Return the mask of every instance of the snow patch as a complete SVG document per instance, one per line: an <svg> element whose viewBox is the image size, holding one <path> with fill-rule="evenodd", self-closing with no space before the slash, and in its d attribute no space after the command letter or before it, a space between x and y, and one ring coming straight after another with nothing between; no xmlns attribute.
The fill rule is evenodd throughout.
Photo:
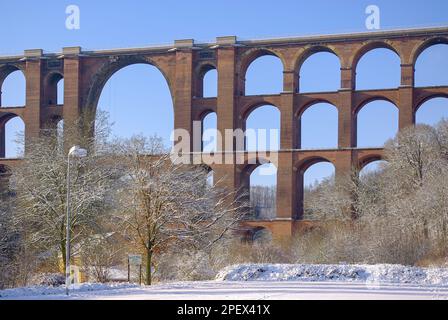
<svg viewBox="0 0 448 320"><path fill-rule="evenodd" d="M434 285L448 285L448 268L422 268L409 266L385 264L371 265L340 265L286 264L242 264L227 267L220 271L216 277L217 281L361 281L373 284L378 283L400 283Z"/></svg>
<svg viewBox="0 0 448 320"><path fill-rule="evenodd" d="M0 290L0 298L17 297L42 296L49 295L65 295L65 286L54 287L52 286L31 286L27 287L16 288L10 289ZM134 284L112 283L103 284L97 283L81 283L83 284L72 285L70 288L70 293L73 294L94 291L101 291L108 290L123 289L136 288L140 286Z"/></svg>

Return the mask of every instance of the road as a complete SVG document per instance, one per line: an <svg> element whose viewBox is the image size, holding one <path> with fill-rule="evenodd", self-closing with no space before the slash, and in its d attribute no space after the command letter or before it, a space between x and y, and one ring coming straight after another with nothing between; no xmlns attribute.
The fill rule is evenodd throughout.
<svg viewBox="0 0 448 320"><path fill-rule="evenodd" d="M72 293L68 299L102 299L108 300L112 299L135 300L187 300L244 299L267 300L271 299L292 300L305 299L309 300L332 299L379 299L388 300L392 299L421 300L443 299L448 301L448 287L424 286L405 284L381 284L354 282L297 282L293 281L283 282L262 281L242 282L228 282L208 281L206 282L186 282L170 284L163 284L146 287L128 288ZM21 299L67 299L63 294L56 295L15 297Z"/></svg>

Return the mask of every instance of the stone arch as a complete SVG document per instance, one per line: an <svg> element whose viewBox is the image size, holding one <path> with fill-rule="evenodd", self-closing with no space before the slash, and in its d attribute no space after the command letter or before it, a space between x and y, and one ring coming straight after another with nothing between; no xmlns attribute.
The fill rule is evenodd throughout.
<svg viewBox="0 0 448 320"><path fill-rule="evenodd" d="M150 57L146 56L140 56L131 55L129 56L125 56L109 57L109 60L102 65L91 79L89 89L84 107L96 110L102 91L108 80L117 72L129 66L137 64L146 64L154 67L162 74L166 81L173 101L174 103L174 94L172 81L168 75L168 70L166 70Z"/></svg>
<svg viewBox="0 0 448 320"><path fill-rule="evenodd" d="M249 154L245 159L244 164L239 165L238 169L239 175L240 187L244 189L250 187L250 176L259 166L270 163L275 164L270 161L266 158L260 156L254 153L253 154Z"/></svg>
<svg viewBox="0 0 448 320"><path fill-rule="evenodd" d="M351 65L353 70L356 70L358 64L362 57L369 52L376 49L388 49L394 52L398 57L399 57L401 64L403 60L400 51L395 46L395 45L388 41L373 41L365 44L358 49L353 56L350 62Z"/></svg>
<svg viewBox="0 0 448 320"><path fill-rule="evenodd" d="M26 102L26 80L27 82L25 68L20 64L6 64L8 65L0 66L0 107L4 106L7 107L2 100L2 95L3 85L5 81L12 73L20 71L24 78L23 96L23 100L24 100L23 106L25 106Z"/></svg>
<svg viewBox="0 0 448 320"><path fill-rule="evenodd" d="M384 158L382 154L378 153L374 153L362 157L358 160L357 169L360 172L363 168L371 163L384 160Z"/></svg>
<svg viewBox="0 0 448 320"><path fill-rule="evenodd" d="M296 171L300 173L300 172L304 173L307 169L313 165L321 162L325 162L330 163L334 165L334 163L329 159L322 156L310 156L298 161L295 165L294 167Z"/></svg>
<svg viewBox="0 0 448 320"><path fill-rule="evenodd" d="M326 46L322 46L313 46L304 50L296 59L294 66L295 74L298 75L299 80L298 81L298 90L296 91L302 92L300 81L302 80L302 68L306 61L313 56L320 53L328 53L335 56L338 60L339 64L338 73L339 78L338 83L338 90L340 86L340 80L341 76L340 69L342 64L341 58L337 52L331 48ZM311 92L317 92L316 90Z"/></svg>
<svg viewBox="0 0 448 320"><path fill-rule="evenodd" d="M204 83L205 77L207 73L214 70L217 72L217 69L216 64L208 61L198 64L198 65L195 69L195 80L194 84L195 86L194 90L195 94L194 93L195 97L204 97ZM216 85L217 87L217 82Z"/></svg>
<svg viewBox="0 0 448 320"><path fill-rule="evenodd" d="M417 60L421 53L425 50L434 45L441 44L448 44L448 38L446 37L436 36L438 37L433 37L419 44L414 47L411 53L411 61L414 66L415 66Z"/></svg>
<svg viewBox="0 0 448 320"><path fill-rule="evenodd" d="M240 166L240 186L242 191L245 195L246 199L250 204L248 209L253 217L259 219L271 219L276 217L276 197L277 199L276 189L278 182L278 174L277 165L274 163L258 156L254 155L253 157L248 157L245 162L245 164ZM257 211L257 207L255 209L252 202L254 194L253 191L258 191L266 187L266 191L270 192L274 202L267 208L265 203L261 206L266 208ZM266 170L269 165L274 172L275 170L275 177L272 177L274 174L269 174L270 178L271 179L276 181L271 184L266 184L266 178L262 183L252 184L253 173L264 166ZM251 189L255 187L258 189Z"/></svg>
<svg viewBox="0 0 448 320"><path fill-rule="evenodd" d="M6 128L6 124L7 126L8 122L15 118L20 119L21 124L23 127L25 132L26 128L25 123L21 116L18 115L13 113L7 113L1 114L0 112L0 158L12 158L7 156L7 154L9 150L7 150L6 141L7 143L6 139L8 134Z"/></svg>
<svg viewBox="0 0 448 320"><path fill-rule="evenodd" d="M252 216L256 219L269 220L275 219L277 215L277 177L277 167L272 163L259 165L255 170L253 170L250 176L250 204ZM261 176L262 169L272 171L268 176Z"/></svg>
<svg viewBox="0 0 448 320"><path fill-rule="evenodd" d="M380 154L373 154L363 157L358 160L358 166L356 172L358 176L358 179L363 179L363 178L371 173L378 171L385 162L386 164L387 160Z"/></svg>
<svg viewBox="0 0 448 320"><path fill-rule="evenodd" d="M420 116L418 111L423 112L421 109L426 107L427 103L429 105L428 108L434 108L434 105L431 105L431 103L436 103L438 108L439 101L443 106L441 107L447 107L443 110L437 110L439 113L444 112L441 117L448 121L448 115L446 118L445 116L448 112L448 94L444 93L429 95L425 97L418 101L415 108L414 113L414 118L417 123L424 123L430 125L435 125L440 119L435 120L431 119L425 119L423 114L423 119L421 119L421 114ZM433 110L431 113L432 116L437 116Z"/></svg>
<svg viewBox="0 0 448 320"><path fill-rule="evenodd" d="M328 100L322 99L312 101L307 104L297 112L296 120L298 124L298 134L299 136L297 140L298 148L300 149L304 147L303 139L304 137L304 130L303 132L304 123L302 122L304 113L305 115L308 110L319 105L324 104L333 107L333 111L336 110L336 118L334 119L336 122L335 130L334 134L335 140L334 146L331 148L338 148L338 124L339 120L338 118L339 110L337 106ZM312 149L317 147L322 148L326 148L331 146L313 146ZM330 110L325 110L325 114L329 114ZM321 120L326 118L324 116Z"/></svg>
<svg viewBox="0 0 448 320"><path fill-rule="evenodd" d="M200 112L198 116L198 120L203 121L205 117L206 117L210 114L212 113L216 113L216 111L214 109L210 108L206 108Z"/></svg>
<svg viewBox="0 0 448 320"><path fill-rule="evenodd" d="M254 48L246 51L240 56L239 62L237 66L240 74L245 76L246 72L251 63L257 59L263 56L274 56L280 59L282 63L284 71L286 68L286 63L285 59L282 54L282 53L274 49L262 48Z"/></svg>
<svg viewBox="0 0 448 320"><path fill-rule="evenodd" d="M217 142L218 144L217 129L217 113L212 110L207 110L202 113L200 117L201 125L201 151L205 151L209 152L214 151L214 152L218 151ZM207 140L213 139L214 145L212 148L209 144L204 146L205 135L208 139ZM207 145L207 149L203 148ZM213 128L211 127L213 124Z"/></svg>
<svg viewBox="0 0 448 320"><path fill-rule="evenodd" d="M355 107L353 112L355 117L356 117L359 112L363 107L372 102L379 101L384 101L392 104L398 109L397 103L393 100L385 96L379 95L375 95L361 100Z"/></svg>
<svg viewBox="0 0 448 320"><path fill-rule="evenodd" d="M296 212L295 216L299 219L303 218L304 211L305 185L304 177L307 170L314 165L320 163L328 163L332 164L335 169L335 164L327 158L320 156L311 156L296 162L294 167L294 171L296 172L295 178L297 198L296 208Z"/></svg>
<svg viewBox="0 0 448 320"><path fill-rule="evenodd" d="M390 51L394 53L398 58L398 66L397 87L400 85L401 71L400 65L402 64L403 58L400 52L392 43L385 41L374 41L366 44L357 50L354 55L351 63L353 72L353 83L355 88L359 88L359 64L362 59L369 53L375 50L380 49L385 49ZM373 88L366 88L366 90L375 89Z"/></svg>
<svg viewBox="0 0 448 320"><path fill-rule="evenodd" d="M327 99L320 98L318 99L314 99L306 103L300 107L295 111L295 116L296 118L300 118L306 110L316 104L323 103L331 104L337 108L337 107L334 102L331 101Z"/></svg>
<svg viewBox="0 0 448 320"><path fill-rule="evenodd" d="M19 64L5 64L7 65L0 66L0 88L6 78L12 73L16 71L21 71L25 77L26 79L26 75L25 68L23 65Z"/></svg>
<svg viewBox="0 0 448 320"><path fill-rule="evenodd" d="M249 150L249 138L254 138L252 134L256 134L256 150L258 151L276 151L280 149L280 142L281 120L281 112L280 108L273 104L268 104L264 103L262 104L258 103L252 105L246 111L243 115L243 124L242 126L245 133L245 150L248 151L255 151L255 150ZM269 148L266 144L266 150L259 150L258 147L259 143L258 139L259 137L258 132L249 132L248 127L248 123L250 120L251 116L261 119L262 115L261 114L260 108L269 108L275 112L275 116L278 116L278 141L271 141L270 131L266 132L266 138L269 139ZM258 129L266 129L268 130L277 129L277 127L274 123L275 119L270 118L266 118L262 120L270 122L266 126ZM274 148L276 143L278 144L276 148L272 149L274 144ZM253 115L258 112L260 114ZM257 124L261 123L257 120Z"/></svg>
<svg viewBox="0 0 448 320"><path fill-rule="evenodd" d="M314 54L324 52L334 54L339 60L341 64L341 59L338 53L333 49L327 46L317 45L316 46L312 46L308 48L307 48L299 54L296 58L294 65L294 69L299 75L302 66L305 61Z"/></svg>
<svg viewBox="0 0 448 320"><path fill-rule="evenodd" d="M444 86L448 85L448 75L447 77L448 64L446 57L448 53L448 38L437 37L424 42L419 49L418 54L413 62L414 80L415 87L423 87Z"/></svg>
<svg viewBox="0 0 448 320"><path fill-rule="evenodd" d="M240 119L245 123L250 114L256 110L257 109L264 106L270 106L274 107L280 112L281 112L281 108L273 101L268 100L270 99L262 99L264 100L255 101L255 102L251 101L251 102L247 104L242 106L240 112Z"/></svg>
<svg viewBox="0 0 448 320"><path fill-rule="evenodd" d="M355 143L357 147L367 147L367 145L360 146L360 144L366 144L364 143L360 143L360 132L359 128L364 128L360 123L359 118L360 112L368 105L372 103L381 102L385 102L389 105L396 107L394 108L396 119L396 128L395 132L393 136L398 132L399 125L398 120L399 122L399 112L400 112L399 108L395 102L386 97L382 96L376 96L368 99L363 100L362 102L358 104L354 111L353 118ZM378 123L373 123L370 119L368 123L372 123L376 126L378 126ZM374 113L377 116L382 116L378 111ZM381 132L381 128L376 128ZM392 138L391 136L387 138Z"/></svg>
<svg viewBox="0 0 448 320"><path fill-rule="evenodd" d="M421 97L417 100L415 105L414 112L416 113L421 106L428 101L437 98L448 98L448 93L434 93L436 94L431 94Z"/></svg>
<svg viewBox="0 0 448 320"><path fill-rule="evenodd" d="M242 95L246 95L246 80L247 72L251 64L261 57L266 56L271 56L275 57L279 59L282 65L282 71L286 70L286 62L282 54L276 50L265 48L253 48L255 49L250 49L246 51L241 55L236 69L238 73L239 77L238 92ZM283 77L282 80L283 83Z"/></svg>
<svg viewBox="0 0 448 320"><path fill-rule="evenodd" d="M124 65L120 64L120 68L116 68L108 74L107 81L102 87L98 101L94 107L88 109L94 117L96 110L106 111L109 113L110 119L114 124L111 134L125 137L129 137L135 134L151 135L156 134L162 138L164 146L168 147L172 147L171 135L175 126L175 110L172 94L163 74L157 67L150 63L140 63L139 62ZM132 82L132 86L128 85Z"/></svg>
<svg viewBox="0 0 448 320"><path fill-rule="evenodd" d="M44 103L48 104L49 105L59 105L63 104L63 99L61 102L60 100L58 86L61 83L59 82L64 80L64 77L62 73L57 71L53 71L55 72L50 72L45 78L45 82L44 80L45 85L44 89L45 99Z"/></svg>

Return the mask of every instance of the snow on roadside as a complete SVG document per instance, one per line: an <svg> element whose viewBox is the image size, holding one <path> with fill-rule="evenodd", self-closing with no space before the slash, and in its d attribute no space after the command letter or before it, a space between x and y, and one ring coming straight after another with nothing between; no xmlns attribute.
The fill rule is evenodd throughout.
<svg viewBox="0 0 448 320"><path fill-rule="evenodd" d="M30 286L26 287L16 288L10 289L0 290L0 298L17 297L43 296L48 295L65 295L65 286L60 286L56 287L50 286ZM135 288L140 287L136 284L122 283L109 283L105 284L95 283L81 283L83 284L72 285L70 289L70 293L78 293L94 291L113 290L120 289Z"/></svg>
<svg viewBox="0 0 448 320"><path fill-rule="evenodd" d="M302 264L293 265L283 264L242 264L227 267L220 271L216 277L217 281L360 281L374 283L401 283L427 285L448 285L448 268L423 268L399 265L382 264L374 265L324 265Z"/></svg>
<svg viewBox="0 0 448 320"><path fill-rule="evenodd" d="M234 281L298 281L323 282L327 281L356 282L363 282L370 286L376 286L382 283L442 286L448 286L448 268L422 268L398 265L379 264L375 265L349 265L345 264L335 265L323 265L301 264L294 265L282 264L242 264L228 267L219 272L214 281L207 282L207 286L214 282ZM31 297L56 296L65 296L65 286L30 286L28 287L0 290L0 299ZM115 290L126 292L126 289L143 289L139 285L126 283L109 283L105 284L93 283L85 283L77 285L73 285L70 292L74 296L82 296L86 293L90 295ZM180 282L178 283L171 283L165 288L178 290L184 288L190 289L205 282Z"/></svg>

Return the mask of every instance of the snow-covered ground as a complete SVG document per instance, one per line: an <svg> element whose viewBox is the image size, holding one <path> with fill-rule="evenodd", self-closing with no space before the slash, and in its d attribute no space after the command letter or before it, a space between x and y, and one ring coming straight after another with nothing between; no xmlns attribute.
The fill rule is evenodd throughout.
<svg viewBox="0 0 448 320"><path fill-rule="evenodd" d="M102 300L233 300L268 300L272 299L287 300L305 299L309 300L324 299L405 299L409 300L432 299L439 299L448 300L448 287L439 286L384 284L373 286L360 282L341 282L259 281L242 282L238 281L204 281L200 282L186 282L154 285L150 287L128 286L117 286L92 290L74 289L68 297L64 295L63 288L40 290L14 289L8 292L0 292L3 296L0 299L24 299L41 300L48 299L61 300L65 299ZM91 289L96 286L90 285Z"/></svg>
<svg viewBox="0 0 448 320"><path fill-rule="evenodd" d="M227 268L220 272L215 281L184 282L160 284L148 287L129 284L83 284L73 288L69 297L64 295L64 287L33 287L12 289L0 291L0 299L127 299L140 300L144 299L163 300L203 300L226 299L358 299L448 299L448 270L443 268L429 268L425 269L392 265L359 266L351 265L238 265Z"/></svg>
<svg viewBox="0 0 448 320"><path fill-rule="evenodd" d="M379 264L375 265L353 265L341 264L337 265L289 264L244 264L230 266L222 270L216 277L217 280L236 281L355 281L367 283L374 285L381 283L431 285L448 286L448 268L423 268L398 265Z"/></svg>

